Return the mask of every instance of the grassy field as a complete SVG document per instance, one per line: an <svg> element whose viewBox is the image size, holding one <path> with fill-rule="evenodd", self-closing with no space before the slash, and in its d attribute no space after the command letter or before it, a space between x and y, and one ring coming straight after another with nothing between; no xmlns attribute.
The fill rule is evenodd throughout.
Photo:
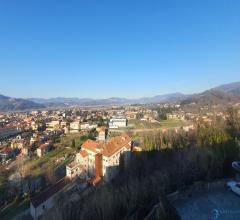
<svg viewBox="0 0 240 220"><path fill-rule="evenodd" d="M76 147L80 146L82 143L81 139L80 141L81 134L77 133L75 134L69 134L60 138L60 143L58 144L56 144L56 146L61 147L71 147L72 141L73 140L75 140L75 143Z"/></svg>
<svg viewBox="0 0 240 220"><path fill-rule="evenodd" d="M148 121L142 121L134 119L130 120L129 121L129 126L125 129L151 129L168 128L174 128L181 127L186 125L186 122L182 120L175 119L171 119L163 120L159 122L156 122L152 123Z"/></svg>
<svg viewBox="0 0 240 220"><path fill-rule="evenodd" d="M50 152L44 156L40 158L35 157L27 161L23 164L23 169L24 169L29 173L34 176L37 176L43 174L47 171L51 170L55 173L57 178L61 178L66 174L64 173L66 164L73 158L77 150L77 149L81 144L80 135L78 134L71 134L60 138L59 143L55 144L54 145L54 149ZM75 147L72 146L72 140L75 140Z"/></svg>
<svg viewBox="0 0 240 220"><path fill-rule="evenodd" d="M176 119L166 119L168 120L164 120L160 122L162 128L174 128L181 127L187 125L187 123L185 121Z"/></svg>
<svg viewBox="0 0 240 220"><path fill-rule="evenodd" d="M8 177L5 170L5 173L4 171L0 171L0 189L5 185L7 181L7 177Z"/></svg>
<svg viewBox="0 0 240 220"><path fill-rule="evenodd" d="M129 120L128 126L129 128L140 129L149 129L160 128L160 123L156 122L152 123L148 121L142 121L134 119L130 119L132 120Z"/></svg>

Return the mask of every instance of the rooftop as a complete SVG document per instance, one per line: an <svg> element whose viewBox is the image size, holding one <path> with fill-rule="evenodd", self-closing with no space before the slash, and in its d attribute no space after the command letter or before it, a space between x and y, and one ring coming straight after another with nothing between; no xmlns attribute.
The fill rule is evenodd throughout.
<svg viewBox="0 0 240 220"><path fill-rule="evenodd" d="M82 146L84 151L84 149L91 151L95 153L102 152L103 155L107 157L111 156L112 155L119 150L124 147L128 148L130 147L129 142L131 141L130 137L126 134L122 134L121 136L114 137L105 142L98 142L90 140L85 141Z"/></svg>
<svg viewBox="0 0 240 220"><path fill-rule="evenodd" d="M63 189L70 181L67 177L64 177L64 178L60 180L55 184L51 186L36 196L30 199L31 204L36 208L40 205L46 201L51 197Z"/></svg>

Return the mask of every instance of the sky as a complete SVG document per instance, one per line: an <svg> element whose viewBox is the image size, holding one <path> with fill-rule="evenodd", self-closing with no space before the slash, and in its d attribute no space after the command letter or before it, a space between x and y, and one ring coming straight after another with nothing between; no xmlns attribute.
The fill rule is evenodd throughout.
<svg viewBox="0 0 240 220"><path fill-rule="evenodd" d="M218 85L236 81L240 81L240 0L234 0L108 0L64 0L0 0L0 93L8 96L25 98L34 97L38 98L63 97L80 97L97 98L120 97L133 98L151 96L175 92L190 93L200 92Z"/></svg>

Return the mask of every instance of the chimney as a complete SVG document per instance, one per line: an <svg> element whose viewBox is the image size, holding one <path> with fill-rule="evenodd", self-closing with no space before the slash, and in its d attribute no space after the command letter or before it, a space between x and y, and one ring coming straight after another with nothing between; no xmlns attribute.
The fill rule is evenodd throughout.
<svg viewBox="0 0 240 220"><path fill-rule="evenodd" d="M95 175L96 179L98 177L103 177L103 173L102 160L102 155L103 154L99 153L95 155Z"/></svg>

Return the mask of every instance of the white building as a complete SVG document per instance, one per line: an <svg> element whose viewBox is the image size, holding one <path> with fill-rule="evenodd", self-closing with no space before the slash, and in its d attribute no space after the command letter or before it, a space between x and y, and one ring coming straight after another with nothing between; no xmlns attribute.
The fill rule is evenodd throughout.
<svg viewBox="0 0 240 220"><path fill-rule="evenodd" d="M88 167L88 155L86 151L82 150L80 152L76 154L76 156L75 161L74 161L66 167L66 176L70 178L71 179L76 178L74 177L79 176L85 179L87 173Z"/></svg>
<svg viewBox="0 0 240 220"><path fill-rule="evenodd" d="M110 119L109 126L110 129L118 128L127 127L127 122L129 121L125 118L121 117L122 118L118 117L116 118L114 118Z"/></svg>
<svg viewBox="0 0 240 220"><path fill-rule="evenodd" d="M85 123L83 124L81 124L81 130L89 130L97 128L97 124L93 124Z"/></svg>
<svg viewBox="0 0 240 220"><path fill-rule="evenodd" d="M54 120L56 121L53 121L46 123L46 128L47 126L46 130L49 131L54 131L55 129L59 129L60 125L60 121L58 120Z"/></svg>
<svg viewBox="0 0 240 220"><path fill-rule="evenodd" d="M47 154L50 150L52 146L51 144L47 143L40 145L37 149L37 156L40 157L41 157Z"/></svg>
<svg viewBox="0 0 240 220"><path fill-rule="evenodd" d="M30 199L30 213L33 219L33 220L37 220L41 218L46 212L54 206L55 199L59 193L63 191L70 181L69 182L69 178L65 177L52 186L48 188L37 196Z"/></svg>
<svg viewBox="0 0 240 220"><path fill-rule="evenodd" d="M66 172L68 177L72 179L77 176L80 176L84 178L89 177L89 178L94 177L100 177L107 181L111 180L115 176L118 171L119 166L120 162L120 157L122 154L126 161L131 150L131 140L128 135L124 134L118 137L114 137L104 142L100 142L96 141L88 140L84 142L80 151L77 155L75 161L74 161L66 167Z"/></svg>
<svg viewBox="0 0 240 220"><path fill-rule="evenodd" d="M95 130L97 130L98 134L97 140L100 141L105 141L107 136L107 128L103 126L101 127L99 127Z"/></svg>
<svg viewBox="0 0 240 220"><path fill-rule="evenodd" d="M75 121L75 122L70 123L70 131L74 131L78 132L81 128L79 121Z"/></svg>

